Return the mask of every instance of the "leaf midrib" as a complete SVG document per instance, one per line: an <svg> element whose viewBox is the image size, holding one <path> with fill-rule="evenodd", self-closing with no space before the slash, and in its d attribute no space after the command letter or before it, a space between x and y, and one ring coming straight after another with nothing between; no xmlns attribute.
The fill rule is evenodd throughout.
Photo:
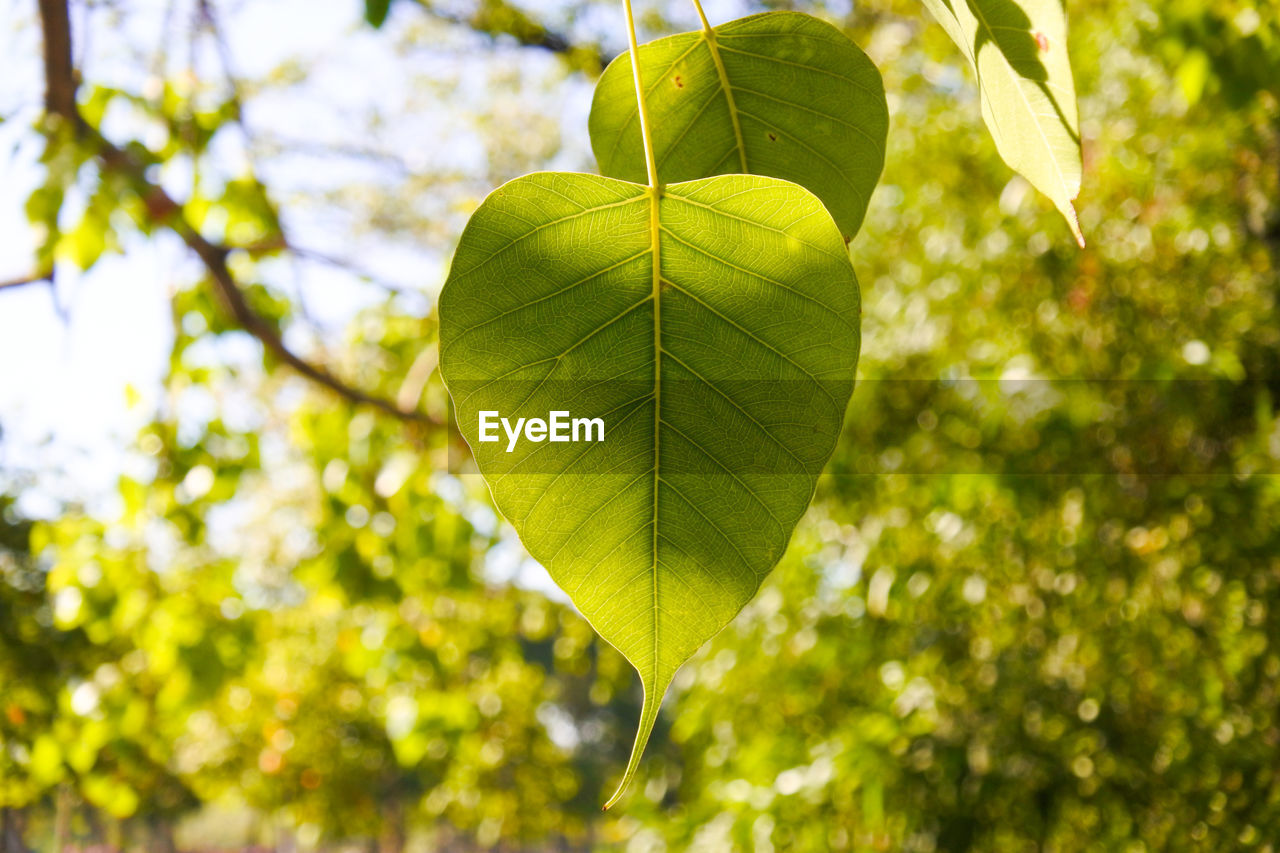
<svg viewBox="0 0 1280 853"><path fill-rule="evenodd" d="M702 34L702 39L707 43L726 101L732 125L739 154L740 172L749 173L745 145L738 110L736 106L728 76L717 42L714 29L705 25Z"/></svg>
<svg viewBox="0 0 1280 853"><path fill-rule="evenodd" d="M658 522L660 471L661 379L662 346L661 337L661 287L662 283L660 243L661 233L660 207L662 192L660 186L650 186L647 191L650 198L650 234L652 254L652 270L651 279L654 332L654 424L653 437L654 457L652 487L653 491L652 532L652 562L651 566L653 605L653 644L652 677L655 690L659 679L659 624L660 620L658 578ZM655 174L652 179L657 183Z"/></svg>

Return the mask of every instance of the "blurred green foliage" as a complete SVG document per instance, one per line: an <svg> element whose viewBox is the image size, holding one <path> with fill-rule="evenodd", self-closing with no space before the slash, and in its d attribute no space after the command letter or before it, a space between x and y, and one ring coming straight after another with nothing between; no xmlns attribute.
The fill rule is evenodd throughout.
<svg viewBox="0 0 1280 853"><path fill-rule="evenodd" d="M275 369L224 356L243 338L200 282L186 282L173 297L175 339L164 405L138 439L110 521L75 510L34 523L0 502L0 836L40 847L92 838L130 848L205 847L258 841L312 847L363 839L384 849L819 850L1273 850L1280 833L1280 482L1278 260L1280 252L1280 27L1273 4L1086 0L1070 7L1086 158L1079 219L1091 245L1077 251L1048 207L999 161L946 36L904 2L861 5L847 26L884 72L892 113L886 174L853 251L865 298L863 373L839 451L786 558L756 600L678 676L634 791L615 814L599 815L602 794L620 771L640 703L635 674L560 600L501 579L494 566L520 559L476 478L456 475L465 450L446 429L405 424L351 407ZM46 227L43 255L89 266L127 230L149 227L145 201L106 183L73 148L52 145L28 214ZM259 274L281 226L267 183L247 174L222 185L193 184L185 213L213 236L266 247L233 258L259 309L287 328L298 305ZM433 321L396 295L359 316L327 355L351 382L394 398L434 334ZM237 111L174 85L139 101L167 127L164 144L139 153L159 161L199 157ZM448 403L434 374L421 392L423 410L442 416ZM86 114L140 94L86 89ZM94 200L67 221L63 194L74 185Z"/></svg>

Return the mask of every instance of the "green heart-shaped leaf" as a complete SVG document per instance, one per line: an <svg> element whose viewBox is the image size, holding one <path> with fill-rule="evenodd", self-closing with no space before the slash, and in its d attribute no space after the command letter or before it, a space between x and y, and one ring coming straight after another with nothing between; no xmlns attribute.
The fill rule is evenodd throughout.
<svg viewBox="0 0 1280 853"><path fill-rule="evenodd" d="M749 173L773 176L800 184L821 198L848 239L857 232L883 167L888 116L881 75L864 52L832 25L807 15L777 11L743 18L704 31L674 35L642 45L639 52L659 177L664 182L686 181L725 173ZM613 61L598 82L589 119L591 142L602 174L645 183L646 171L629 51Z"/></svg>
<svg viewBox="0 0 1280 853"><path fill-rule="evenodd" d="M1066 40L1066 18L1062 0L922 0L965 55L978 78L982 114L1002 158L1055 204L1081 246L1085 245L1072 202L1080 191L1082 167L1076 99Z"/></svg>
<svg viewBox="0 0 1280 853"><path fill-rule="evenodd" d="M759 176L721 176L666 187L660 192L621 180L580 174L540 173L516 179L492 193L467 223L440 299L440 366L460 423L499 510L511 521L531 555L542 563L604 639L620 649L641 675L645 698L633 753L615 801L637 766L667 687L679 666L740 611L781 556L836 442L853 383L859 346L859 290L840 232L818 199L797 185ZM603 441L539 441L528 431L512 446L503 427L498 441L481 441L480 412L495 412L512 424L558 411L603 422Z"/></svg>

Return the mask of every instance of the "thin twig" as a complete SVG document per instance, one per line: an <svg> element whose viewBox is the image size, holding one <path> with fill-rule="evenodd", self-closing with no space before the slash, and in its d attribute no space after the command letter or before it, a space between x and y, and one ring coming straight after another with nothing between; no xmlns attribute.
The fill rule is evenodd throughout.
<svg viewBox="0 0 1280 853"><path fill-rule="evenodd" d="M12 288L18 288L29 285L46 283L50 285L54 283L52 270L46 270L33 273L29 275L8 280L0 281L0 290Z"/></svg>
<svg viewBox="0 0 1280 853"><path fill-rule="evenodd" d="M384 167L406 178L415 176L415 171L402 158L393 153L355 146L298 139L284 138L276 135L258 134L257 141L272 153L282 153L295 156L357 160Z"/></svg>
<svg viewBox="0 0 1280 853"><path fill-rule="evenodd" d="M497 24L489 18L487 8L483 3L470 15L451 12L435 7L429 0L418 0L418 3L427 14L445 23L463 26L494 39L504 35L514 38L516 42L525 47L539 49L563 56L578 56L599 69L605 68L614 57L595 45L588 46L576 44L568 37L534 22L509 6L503 9L507 14L497 18Z"/></svg>
<svg viewBox="0 0 1280 853"><path fill-rule="evenodd" d="M421 289L392 281L374 273L354 262L341 257L310 248L298 246L290 242L286 249L292 254L307 261L341 270L376 286L389 293L400 294L422 293Z"/></svg>

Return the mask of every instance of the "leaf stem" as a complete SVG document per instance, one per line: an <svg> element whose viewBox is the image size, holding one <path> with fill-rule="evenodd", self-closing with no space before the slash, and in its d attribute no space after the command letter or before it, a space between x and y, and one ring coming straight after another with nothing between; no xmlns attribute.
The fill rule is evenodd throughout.
<svg viewBox="0 0 1280 853"><path fill-rule="evenodd" d="M701 21L704 32L709 35L714 34L711 26L701 4L700 0L693 0L694 5Z"/></svg>
<svg viewBox="0 0 1280 853"><path fill-rule="evenodd" d="M649 186L654 190L660 193L661 186L659 181L653 145L650 130L650 124L646 106L644 89L642 83L636 29L631 0L623 0L627 25L633 75L636 93L640 125L646 161Z"/></svg>

